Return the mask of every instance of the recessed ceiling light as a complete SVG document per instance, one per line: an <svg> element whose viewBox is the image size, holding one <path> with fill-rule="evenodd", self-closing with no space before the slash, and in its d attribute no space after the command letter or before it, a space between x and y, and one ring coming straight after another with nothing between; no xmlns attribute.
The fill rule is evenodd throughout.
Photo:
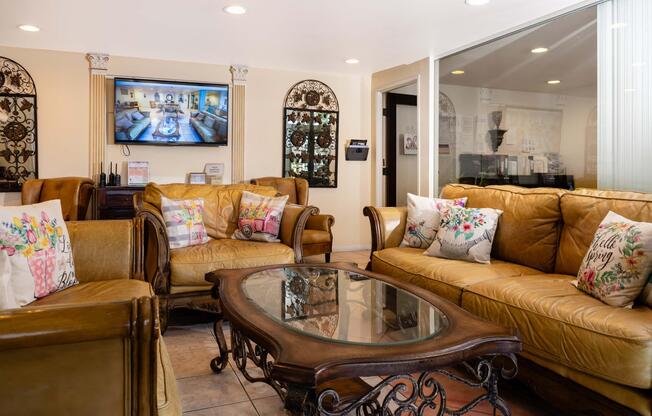
<svg viewBox="0 0 652 416"><path fill-rule="evenodd" d="M535 54L539 54L544 53L548 51L548 48L544 47L538 47L531 50L531 53Z"/></svg>
<svg viewBox="0 0 652 416"><path fill-rule="evenodd" d="M546 82L548 83L546 84L554 85L559 84L562 82L559 80L550 80Z"/></svg>
<svg viewBox="0 0 652 416"><path fill-rule="evenodd" d="M246 13L246 8L242 6L238 5L232 5L228 6L223 9L225 13L235 15L241 15Z"/></svg>
<svg viewBox="0 0 652 416"><path fill-rule="evenodd" d="M485 5L489 3L491 1L489 0L465 0L465 3L468 5L474 6Z"/></svg>
<svg viewBox="0 0 652 416"><path fill-rule="evenodd" d="M359 62L359 60L355 58L349 58L351 59L347 59L346 58L345 63L350 64L358 64Z"/></svg>
<svg viewBox="0 0 652 416"><path fill-rule="evenodd" d="M18 28L24 31L31 32L36 32L40 31L40 28L36 26L27 24L23 24L23 25L18 26Z"/></svg>
<svg viewBox="0 0 652 416"><path fill-rule="evenodd" d="M453 75L461 75L465 73L465 71L460 69L456 69L458 70L452 70L450 73Z"/></svg>

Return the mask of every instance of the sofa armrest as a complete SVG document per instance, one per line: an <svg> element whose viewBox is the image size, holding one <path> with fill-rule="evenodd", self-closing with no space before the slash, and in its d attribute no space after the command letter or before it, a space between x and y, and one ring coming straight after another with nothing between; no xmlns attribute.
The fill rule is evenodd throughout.
<svg viewBox="0 0 652 416"><path fill-rule="evenodd" d="M11 376L0 377L0 399L3 414L20 415L43 414L96 414L99 407L106 414L152 415L156 413L157 353L159 338L158 303L156 297L145 297L129 301L95 304L34 307L0 311L0 374ZM75 394L61 394L62 389Z"/></svg>
<svg viewBox="0 0 652 416"><path fill-rule="evenodd" d="M144 251L144 272L145 280L151 284L156 294L170 294L170 252L167 231L163 217L159 209L153 205L143 201L143 195L137 192L134 196L135 217L143 220L144 237L143 241Z"/></svg>
<svg viewBox="0 0 652 416"><path fill-rule="evenodd" d="M143 279L142 244L142 221L137 219L131 220L108 220L70 221L66 223L71 243L77 279L81 282L118 279Z"/></svg>
<svg viewBox="0 0 652 416"><path fill-rule="evenodd" d="M387 248L395 247L399 246L404 236L407 219L407 207L378 207L368 206L363 209L363 214L369 218L371 228L372 244L372 248L371 253Z"/></svg>
<svg viewBox="0 0 652 416"><path fill-rule="evenodd" d="M302 239L304 230L309 217L319 213L318 208L310 206L305 206L294 204L286 204L281 222L280 238L282 243L287 245L292 248L295 254L295 262L299 263L303 262Z"/></svg>
<svg viewBox="0 0 652 416"><path fill-rule="evenodd" d="M331 228L334 224L335 220L332 215L320 214L314 214L316 215L311 215L308 219L306 224L305 229L316 230L330 232Z"/></svg>

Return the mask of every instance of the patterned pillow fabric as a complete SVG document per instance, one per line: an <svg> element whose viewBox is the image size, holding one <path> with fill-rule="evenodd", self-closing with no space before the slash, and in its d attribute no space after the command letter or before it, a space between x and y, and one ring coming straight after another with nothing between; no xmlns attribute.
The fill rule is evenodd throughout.
<svg viewBox="0 0 652 416"><path fill-rule="evenodd" d="M278 238L283 211L289 197L287 195L279 197L268 197L260 195L247 191L243 191L239 209L238 222L238 228L234 233L232 239L261 241L268 242L281 242Z"/></svg>
<svg viewBox="0 0 652 416"><path fill-rule="evenodd" d="M467 199L466 197L454 200L424 197L408 193L407 196L407 207L408 213L405 233L402 241L400 247L424 248L428 248L432 243L437 233L441 219L441 211L445 208L453 205L463 207L465 206Z"/></svg>
<svg viewBox="0 0 652 416"><path fill-rule="evenodd" d="M4 207L0 208L0 271L2 271L2 282L0 286L0 308L14 308L26 305L37 299L77 284L70 240L62 214L60 200L53 200L42 203L22 206Z"/></svg>
<svg viewBox="0 0 652 416"><path fill-rule="evenodd" d="M439 229L432 244L424 254L431 256L453 259L458 259L473 262L489 264L493 240L498 224L499 218L503 211L490 208L467 208L452 206L444 209Z"/></svg>
<svg viewBox="0 0 652 416"><path fill-rule="evenodd" d="M652 270L652 223L635 222L610 211L600 224L597 231L580 267L577 280L572 283L579 289L609 305L620 307L631 307L646 285Z"/></svg>
<svg viewBox="0 0 652 416"><path fill-rule="evenodd" d="M200 198L187 200L174 200L161 196L161 207L168 235L169 245L172 249L207 243L209 240L203 219L203 210L204 200Z"/></svg>

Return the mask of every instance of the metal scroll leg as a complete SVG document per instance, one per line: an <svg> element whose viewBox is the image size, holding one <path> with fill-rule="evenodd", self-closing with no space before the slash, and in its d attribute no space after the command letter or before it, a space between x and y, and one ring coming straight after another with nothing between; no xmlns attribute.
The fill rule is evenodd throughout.
<svg viewBox="0 0 652 416"><path fill-rule="evenodd" d="M228 361L228 349L226 341L223 330L223 317L219 317L215 320L213 330L214 334L219 350L219 356L218 356L211 360L210 365L211 370L216 373L220 373L227 365Z"/></svg>
<svg viewBox="0 0 652 416"><path fill-rule="evenodd" d="M294 416L317 416L315 390L314 389L303 385L295 384L287 384L287 393L285 399L285 408Z"/></svg>

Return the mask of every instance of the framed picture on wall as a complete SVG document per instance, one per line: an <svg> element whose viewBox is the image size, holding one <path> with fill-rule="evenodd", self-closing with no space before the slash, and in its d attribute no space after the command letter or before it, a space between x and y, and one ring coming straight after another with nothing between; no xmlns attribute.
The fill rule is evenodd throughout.
<svg viewBox="0 0 652 416"><path fill-rule="evenodd" d="M405 133L407 134L401 134L399 137L401 143L402 155L418 155L418 139L416 134L411 134Z"/></svg>
<svg viewBox="0 0 652 416"><path fill-rule="evenodd" d="M191 184L206 184L206 174L202 172L198 172L200 173L189 173L188 176L188 183Z"/></svg>

